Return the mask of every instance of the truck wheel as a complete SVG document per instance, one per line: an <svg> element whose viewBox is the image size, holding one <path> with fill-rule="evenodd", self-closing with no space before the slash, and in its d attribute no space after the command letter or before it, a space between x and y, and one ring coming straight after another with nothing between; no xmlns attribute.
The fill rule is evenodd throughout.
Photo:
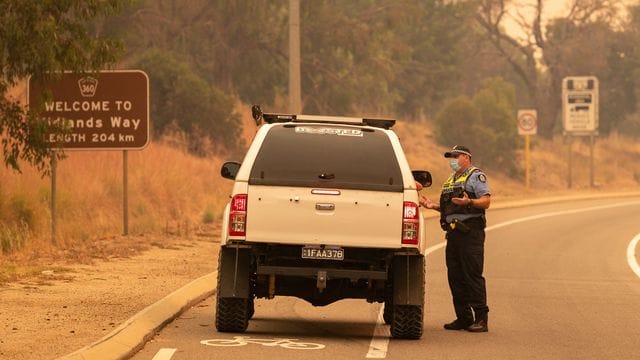
<svg viewBox="0 0 640 360"><path fill-rule="evenodd" d="M247 299L239 298L217 298L216 315L216 327L219 332L243 332L247 329L249 316L248 315L248 310Z"/></svg>
<svg viewBox="0 0 640 360"><path fill-rule="evenodd" d="M250 319L253 307L252 305L253 297L250 293L249 289L250 279L250 258L247 253L239 252L234 249L222 247L219 256L217 283L217 299L215 319L216 329L221 332L244 332L248 326L248 320ZM233 280L237 275L237 280ZM239 255L239 259L235 258Z"/></svg>
<svg viewBox="0 0 640 360"><path fill-rule="evenodd" d="M391 334L393 338L408 339L417 339L421 338L423 331L423 325L425 285L425 277L424 256L399 256L394 259L393 295L393 314L391 324Z"/></svg>
<svg viewBox="0 0 640 360"><path fill-rule="evenodd" d="M418 339L422 336L423 326L423 307L415 305L396 305L394 309L393 317L391 327L391 334L393 338L410 339Z"/></svg>

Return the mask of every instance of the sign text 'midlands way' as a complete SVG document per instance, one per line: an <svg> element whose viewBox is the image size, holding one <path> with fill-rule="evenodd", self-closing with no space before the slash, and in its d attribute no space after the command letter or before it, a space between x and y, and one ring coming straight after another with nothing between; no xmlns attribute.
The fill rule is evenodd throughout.
<svg viewBox="0 0 640 360"><path fill-rule="evenodd" d="M84 76L66 73L58 80L43 84L29 80L29 103L31 107L38 106L45 91L49 91L51 96L43 104L40 114L44 121L66 125L68 131L63 134L46 134L44 139L54 147L69 149L140 149L146 146L149 140L149 94L148 77L144 72L136 70L123 70L121 71L103 71L96 75Z"/></svg>

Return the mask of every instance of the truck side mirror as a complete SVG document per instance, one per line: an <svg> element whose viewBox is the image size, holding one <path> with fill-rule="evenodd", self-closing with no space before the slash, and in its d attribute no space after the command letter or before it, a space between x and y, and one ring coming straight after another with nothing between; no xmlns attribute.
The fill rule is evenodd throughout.
<svg viewBox="0 0 640 360"><path fill-rule="evenodd" d="M416 182L420 183L423 187L430 187L432 184L432 177L429 171L419 170L415 170L413 171L412 172L413 176Z"/></svg>
<svg viewBox="0 0 640 360"><path fill-rule="evenodd" d="M222 177L227 179L234 180L235 180L237 174L240 168L241 164L236 162L226 162L222 165L220 173Z"/></svg>

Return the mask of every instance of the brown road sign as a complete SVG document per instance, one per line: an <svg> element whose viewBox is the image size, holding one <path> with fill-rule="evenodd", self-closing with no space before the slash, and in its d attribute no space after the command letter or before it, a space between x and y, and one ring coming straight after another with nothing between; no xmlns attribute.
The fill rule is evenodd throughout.
<svg viewBox="0 0 640 360"><path fill-rule="evenodd" d="M54 148L85 150L105 149L110 150L143 149L148 143L150 127L149 116L149 81L145 72L138 70L120 70L116 71L102 71L95 75L78 75L65 72L60 79L45 83L37 83L30 78L28 92L29 105L33 109L40 105L45 91L50 91L50 98L43 102L40 114L44 121L56 123L66 123L69 131L64 134L46 134L45 140Z"/></svg>

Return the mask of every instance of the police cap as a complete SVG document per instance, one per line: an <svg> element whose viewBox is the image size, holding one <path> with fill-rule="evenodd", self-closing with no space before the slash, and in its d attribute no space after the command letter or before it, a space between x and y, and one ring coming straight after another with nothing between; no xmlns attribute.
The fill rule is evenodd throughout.
<svg viewBox="0 0 640 360"><path fill-rule="evenodd" d="M470 151L467 147L460 145L456 145L451 150L444 153L444 157L447 158L455 157L458 155L462 154L467 155L471 157L472 155Z"/></svg>

